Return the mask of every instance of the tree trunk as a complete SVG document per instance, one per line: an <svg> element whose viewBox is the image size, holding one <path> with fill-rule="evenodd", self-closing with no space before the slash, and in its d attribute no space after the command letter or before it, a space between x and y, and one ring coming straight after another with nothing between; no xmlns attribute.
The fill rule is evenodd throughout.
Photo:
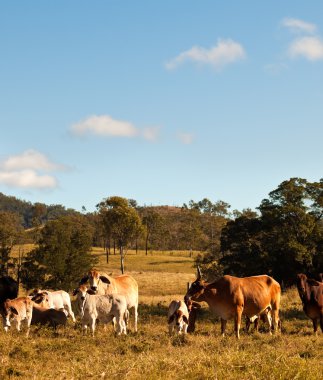
<svg viewBox="0 0 323 380"><path fill-rule="evenodd" d="M121 266L121 273L124 274L124 253L123 246L121 246L120 249L120 258L121 262L120 260Z"/></svg>
<svg viewBox="0 0 323 380"><path fill-rule="evenodd" d="M147 234L145 242L145 246L146 256L148 255L148 234Z"/></svg>

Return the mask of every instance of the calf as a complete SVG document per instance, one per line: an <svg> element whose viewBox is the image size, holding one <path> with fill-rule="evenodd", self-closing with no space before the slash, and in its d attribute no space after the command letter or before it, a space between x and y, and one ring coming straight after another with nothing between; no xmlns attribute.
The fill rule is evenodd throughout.
<svg viewBox="0 0 323 380"><path fill-rule="evenodd" d="M86 332L88 324L90 326L92 334L94 337L95 328L97 319L104 324L107 324L115 318L116 321L115 326L117 334L126 334L126 323L129 317L129 313L127 309L127 305L126 298L122 295L117 294L105 295L95 295L92 289L88 289L85 285L81 285L72 293L78 297L76 299L81 318L83 332Z"/></svg>
<svg viewBox="0 0 323 380"><path fill-rule="evenodd" d="M71 305L71 300L69 295L65 290L52 291L36 289L31 293L33 301L44 306L58 310L62 310L66 311L67 315L71 316L71 317L75 324L75 317Z"/></svg>
<svg viewBox="0 0 323 380"><path fill-rule="evenodd" d="M272 321L271 310L271 306L269 305L264 311L259 314L255 315L251 317L245 316L246 318L246 332L248 333L252 322L253 324L254 322L254 327L255 331L259 332L259 321L261 320L265 323L267 322L269 326L269 331L271 331L272 327Z"/></svg>
<svg viewBox="0 0 323 380"><path fill-rule="evenodd" d="M186 334L187 332L188 325L189 321L189 313L186 305L184 301L173 300L170 304L168 310L168 319L169 335L173 334L174 327L175 331L179 334Z"/></svg>
<svg viewBox="0 0 323 380"><path fill-rule="evenodd" d="M57 325L61 325L65 326L67 321L67 317L64 311L54 309L50 308L50 309L39 306L37 303L34 303L33 307L31 324L33 325L37 324L44 325L48 325L56 330Z"/></svg>
<svg viewBox="0 0 323 380"><path fill-rule="evenodd" d="M28 338L32 318L33 308L33 302L27 297L20 297L12 300L8 299L4 302L1 309L1 313L3 320L4 329L7 333L9 327L11 326L11 320L15 321L16 325L18 331L20 331L22 321L26 321L27 325L27 331L26 335Z"/></svg>

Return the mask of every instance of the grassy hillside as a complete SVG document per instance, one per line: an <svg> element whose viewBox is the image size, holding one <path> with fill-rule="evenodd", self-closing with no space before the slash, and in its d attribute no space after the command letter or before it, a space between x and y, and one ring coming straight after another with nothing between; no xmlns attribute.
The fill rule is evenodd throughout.
<svg viewBox="0 0 323 380"><path fill-rule="evenodd" d="M218 319L211 315L205 306L202 310L195 333L184 338L172 337L167 336L167 307L171 299L182 297L186 290L186 283L194 279L193 259L189 258L187 253L160 254L154 253L146 257L141 253L137 255L130 251L126 259L126 269L138 281L140 290L139 331L136 335L130 331L128 336L115 337L111 326L105 331L99 326L95 338L81 335L78 325L75 329L70 320L66 330L59 331L58 336L46 329L36 331L34 327L28 339L12 330L6 335L1 329L0 334L0 379L81 379L89 377L104 379L226 379L321 379L323 371L323 333L316 337L312 335L312 325L303 313L296 290L292 289L282 295L281 316L283 323L282 334L271 336L264 332L247 334L243 332L239 341L234 337L232 321L228 323L228 336L223 339L220 335L220 327ZM99 268L115 275L119 274L119 257L111 255L109 264L105 264L105 256L101 250L93 251L100 259Z"/></svg>

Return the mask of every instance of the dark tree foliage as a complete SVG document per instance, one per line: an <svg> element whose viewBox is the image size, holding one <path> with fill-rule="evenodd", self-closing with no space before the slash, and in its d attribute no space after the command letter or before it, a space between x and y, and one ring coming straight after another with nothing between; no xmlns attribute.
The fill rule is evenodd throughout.
<svg viewBox="0 0 323 380"><path fill-rule="evenodd" d="M13 246L21 241L23 235L23 231L20 223L20 219L18 215L14 213L10 212L0 211L0 276L8 274L8 267L10 259L10 254Z"/></svg>
<svg viewBox="0 0 323 380"><path fill-rule="evenodd" d="M96 261L94 257L90 254L92 244L93 234L93 229L84 216L73 216L65 216L53 221L48 222L45 227L41 230L41 235L38 247L31 252L22 266L21 275L21 279L26 289L30 289L36 287L43 287L53 289L63 289L68 291L74 288L78 283L84 272L94 265Z"/></svg>
<svg viewBox="0 0 323 380"><path fill-rule="evenodd" d="M322 247L323 231L322 225L323 207L322 197L323 191L323 181L311 183L302 178L293 178L283 182L277 188L269 194L269 198L262 201L259 208L261 215L257 216L250 214L241 215L234 220L229 222L222 231L221 240L221 251L223 256L218 262L223 268L225 273L242 276L265 273L271 274L277 279L288 283L293 281L297 273L301 272L310 273L317 273L322 272L323 251Z"/></svg>
<svg viewBox="0 0 323 380"><path fill-rule="evenodd" d="M263 251L261 243L262 233L262 228L261 221L257 218L250 218L246 216L240 216L240 217L227 223L227 225L223 228L221 236L221 245L222 259L221 257L218 264L222 265L225 273L231 273L240 276L246 276L255 275L268 272L268 260L267 253Z"/></svg>
<svg viewBox="0 0 323 380"><path fill-rule="evenodd" d="M322 261L322 225L321 221L323 214L323 181L311 183L304 179L298 178L291 178L290 180L282 182L277 188L269 194L269 199L264 199L259 207L264 234L262 241L263 249L267 251L270 258L270 265L274 276L280 280L289 280L295 277L298 272L318 272L323 269L315 266Z"/></svg>

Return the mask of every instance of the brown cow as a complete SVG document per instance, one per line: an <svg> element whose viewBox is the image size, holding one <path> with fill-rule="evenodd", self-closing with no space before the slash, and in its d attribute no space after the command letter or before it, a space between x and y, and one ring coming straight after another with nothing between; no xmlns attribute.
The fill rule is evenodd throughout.
<svg viewBox="0 0 323 380"><path fill-rule="evenodd" d="M127 309L134 309L134 330L137 331L138 307L138 285L135 279L129 275L121 275L114 278L106 274L95 269L91 269L85 277L80 280L80 285L85 284L88 280L91 288L97 295L114 294L119 294L125 296L127 304Z"/></svg>
<svg viewBox="0 0 323 380"><path fill-rule="evenodd" d="M269 306L271 306L275 332L278 327L281 290L279 283L269 276L263 275L241 278L226 275L212 283L208 283L201 278L201 273L198 267L198 274L197 278L192 284L185 296L186 303L190 299L200 302L205 301L209 306L213 313L220 316L221 320L221 332L224 337L227 321L234 318L236 335L238 339L242 314L247 315L249 318L261 313Z"/></svg>
<svg viewBox="0 0 323 380"><path fill-rule="evenodd" d="M3 319L3 323L6 333L11 325L11 320L14 320L16 323L17 330L20 331L21 323L22 321L26 321L27 325L27 331L26 335L28 338L32 318L33 308L33 301L28 297L20 297L12 300L8 299L3 303L1 310L1 314Z"/></svg>
<svg viewBox="0 0 323 380"><path fill-rule="evenodd" d="M306 315L312 320L313 324L314 333L317 334L318 326L318 319L320 322L321 331L323 332L323 283L312 279L307 278L306 274L297 274L297 286L299 295L303 305L303 309Z"/></svg>

